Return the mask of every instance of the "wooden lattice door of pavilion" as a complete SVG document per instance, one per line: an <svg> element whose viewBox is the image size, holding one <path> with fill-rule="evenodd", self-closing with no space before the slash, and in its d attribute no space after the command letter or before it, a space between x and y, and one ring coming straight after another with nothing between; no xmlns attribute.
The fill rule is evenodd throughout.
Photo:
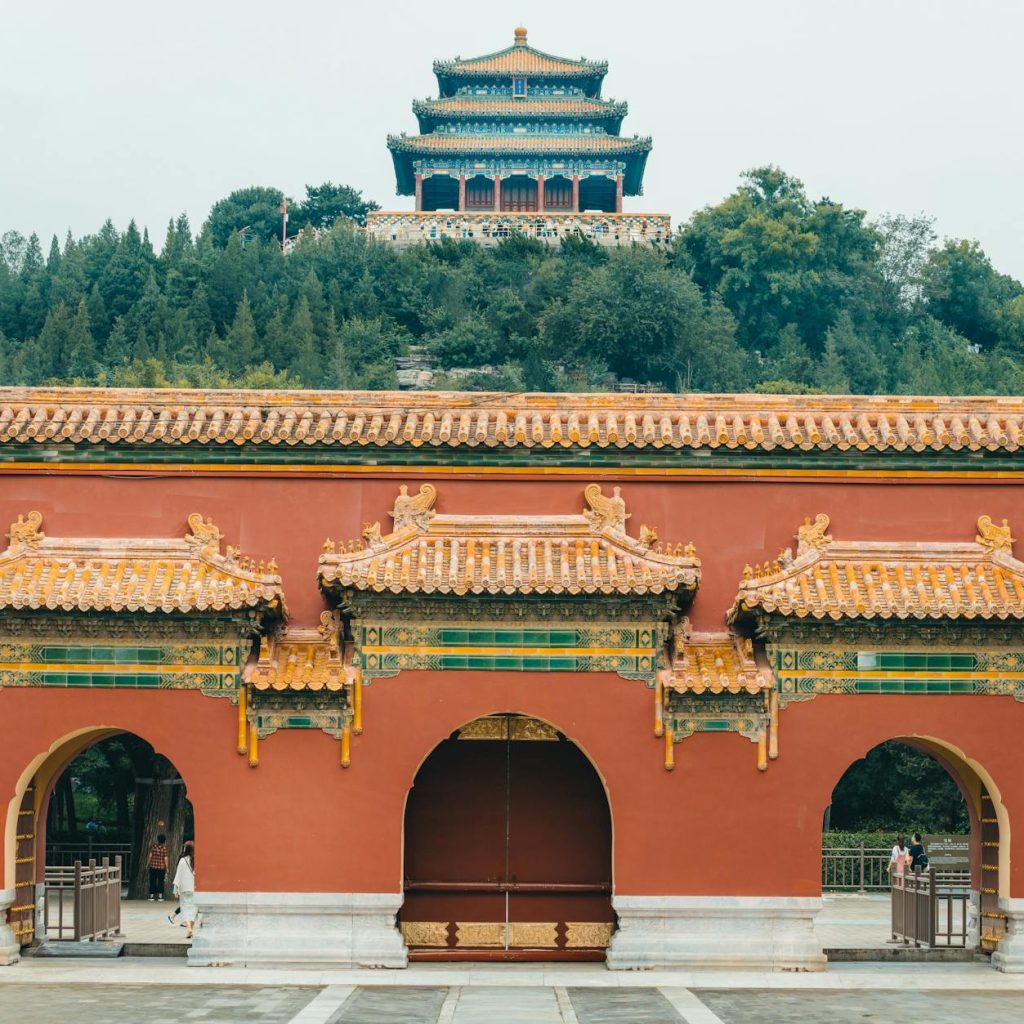
<svg viewBox="0 0 1024 1024"><path fill-rule="evenodd" d="M616 919L611 905L611 821L604 787L589 761L575 745L538 720L509 715L479 719L437 747L420 769L408 799L405 821L405 900L398 919L412 959L453 960L603 960Z"/></svg>
<svg viewBox="0 0 1024 1024"><path fill-rule="evenodd" d="M27 786L19 808L16 827L15 860L15 893L14 902L8 913L9 924L18 942L23 946L31 944L35 936L36 847L36 788L34 778Z"/></svg>

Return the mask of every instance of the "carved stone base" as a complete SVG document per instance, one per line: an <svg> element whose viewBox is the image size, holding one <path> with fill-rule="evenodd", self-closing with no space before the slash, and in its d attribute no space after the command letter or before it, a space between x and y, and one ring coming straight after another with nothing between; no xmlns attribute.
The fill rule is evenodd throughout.
<svg viewBox="0 0 1024 1024"><path fill-rule="evenodd" d="M20 958L20 946L12 930L7 923L7 911L14 903L16 893L15 889L0 889L0 966L6 966L17 962Z"/></svg>
<svg viewBox="0 0 1024 1024"><path fill-rule="evenodd" d="M395 922L403 898L401 894L375 893L196 893L200 925L189 953L189 964L198 966L229 965L300 967L377 967L404 968L407 964L406 948Z"/></svg>
<svg viewBox="0 0 1024 1024"><path fill-rule="evenodd" d="M996 950L992 955L991 962L993 967L1006 973L1024 973L1024 898L999 898L999 909L1006 914L1008 918L1006 935L1001 939Z"/></svg>
<svg viewBox="0 0 1024 1024"><path fill-rule="evenodd" d="M607 963L610 969L693 968L726 968L769 970L824 971L827 962L813 928L814 919L822 905L821 898L696 896L615 896L612 903L620 922L608 952Z"/></svg>

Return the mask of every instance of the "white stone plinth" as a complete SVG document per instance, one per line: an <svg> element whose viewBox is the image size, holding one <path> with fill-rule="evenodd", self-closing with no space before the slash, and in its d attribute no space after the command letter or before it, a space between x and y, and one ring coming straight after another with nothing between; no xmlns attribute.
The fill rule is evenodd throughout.
<svg viewBox="0 0 1024 1024"><path fill-rule="evenodd" d="M610 969L691 968L726 968L764 970L822 971L827 963L812 925L822 905L821 898L696 896L613 896L613 905L619 920L606 960Z"/></svg>
<svg viewBox="0 0 1024 1024"><path fill-rule="evenodd" d="M1024 973L1024 898L999 898L999 909L1008 915L1007 933L1000 941L996 950L991 957L992 966L1005 973Z"/></svg>
<svg viewBox="0 0 1024 1024"><path fill-rule="evenodd" d="M401 968L407 965L406 948L395 921L403 899L401 893L196 893L196 900L201 920L188 956L190 965L234 965L304 967L380 967Z"/></svg>
<svg viewBox="0 0 1024 1024"><path fill-rule="evenodd" d="M14 904L16 893L15 889L0 889L0 967L16 963L20 958L20 945L7 922L7 910Z"/></svg>

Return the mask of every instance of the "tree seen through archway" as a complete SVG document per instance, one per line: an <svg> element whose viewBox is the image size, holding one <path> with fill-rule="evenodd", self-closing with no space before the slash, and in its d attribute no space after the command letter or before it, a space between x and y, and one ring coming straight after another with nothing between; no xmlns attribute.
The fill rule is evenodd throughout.
<svg viewBox="0 0 1024 1024"><path fill-rule="evenodd" d="M905 743L893 740L882 743L848 768L834 789L826 830L858 832L949 833L966 833L970 830L968 810L958 786L945 768L931 756Z"/></svg>
<svg viewBox="0 0 1024 1024"><path fill-rule="evenodd" d="M184 840L194 836L192 808L187 798L185 783L173 764L136 735L125 733L98 741L76 757L62 772L54 787L47 811L47 863L52 862L58 843L78 849L90 848L98 858L123 843L131 846L130 873L124 875L129 898L144 898L148 890L147 854L159 833L166 834L172 872Z"/></svg>

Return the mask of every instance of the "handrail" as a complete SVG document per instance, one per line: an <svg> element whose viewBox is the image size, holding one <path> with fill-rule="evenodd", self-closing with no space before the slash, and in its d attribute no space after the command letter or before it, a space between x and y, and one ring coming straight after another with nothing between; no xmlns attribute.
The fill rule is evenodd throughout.
<svg viewBox="0 0 1024 1024"><path fill-rule="evenodd" d="M80 860L71 865L46 865L44 877L44 935L48 938L79 941L113 937L120 934L121 858L116 856L112 866L105 856L98 866L93 858L85 867Z"/></svg>

